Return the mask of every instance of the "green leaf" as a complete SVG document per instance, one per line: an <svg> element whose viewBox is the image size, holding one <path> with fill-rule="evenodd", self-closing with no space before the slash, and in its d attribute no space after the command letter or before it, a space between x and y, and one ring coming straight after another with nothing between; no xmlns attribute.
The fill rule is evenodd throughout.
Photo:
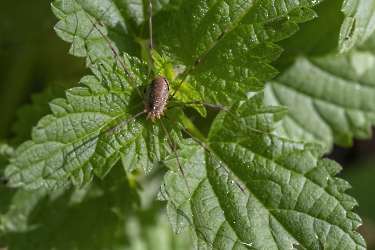
<svg viewBox="0 0 375 250"><path fill-rule="evenodd" d="M103 135L106 131L143 110L142 103L132 87L132 83L113 56L106 41L94 28L81 8L82 5L95 23L100 20L104 22L104 27L97 25L110 40L114 42L115 50L118 41L129 40L129 34L118 7L108 2L101 2L100 7L94 2L85 1L80 4L74 1L56 1L51 7L60 21L55 27L59 35L65 40L72 43L70 52L79 56L86 56L96 77L88 76L83 78L81 82L89 88L73 88L67 92L67 99L56 99L50 103L53 114L45 117L39 122L32 135L32 140L25 143L18 148L5 173L13 187L21 186L32 189L44 186L53 189L65 186L71 179L76 186L83 187L91 181L94 174L103 178L117 161L121 158L126 170L130 171L141 165L147 172L152 166L155 159L164 159L170 150L163 129L148 120L136 119L109 136ZM260 1L250 8L243 6L230 12L231 19L225 18L225 25L236 16L240 15L240 22L235 22L230 31L205 58L200 67L207 67L208 59L212 59L211 68L221 64L224 58L213 60L214 52L223 47L232 44L231 37L239 32L246 37L254 33L242 30L246 26L262 28L257 34L259 42L248 44L243 62L256 58L256 62L264 61L263 66L256 66L257 73L252 73L250 78L244 79L243 83L254 80L259 83L258 87L251 86L245 90L258 90L261 85L255 74L264 75L273 76L276 71L266 63L276 58L280 52L280 48L269 42L265 43L260 41L275 41L291 35L298 28L293 20L304 21L313 18L313 12L289 2L286 9L281 9L271 15L274 18L291 13L290 20L283 24L280 29L275 30L261 26L267 21L263 15L259 20L255 19L256 9L261 5ZM125 55L122 59L137 85L145 85L146 65L138 60ZM178 127L168 120L164 121L172 141L177 141L180 134ZM178 123L183 125L182 112L178 109L170 109L167 115ZM218 19L223 11L216 7L224 3L220 2L207 12L207 18ZM209 88L204 91L200 88L190 92L193 97L198 93L204 97L204 93L210 93ZM232 86L220 93L230 97ZM186 39L180 39L183 45L190 36L185 30ZM202 27L208 28L211 21L207 20ZM189 4L185 3L181 10L185 10ZM176 41L171 36L166 42ZM195 85L197 81L190 81L191 87ZM210 79L206 79L209 84L215 84ZM175 52L178 56L184 49ZM174 37L178 37L181 33L175 33ZM136 48L130 44L128 49ZM233 82L229 76L224 78ZM190 25L196 25L196 19ZM243 7L248 8L243 13ZM305 3L307 7L313 5ZM239 90L244 95L244 90Z"/></svg>
<svg viewBox="0 0 375 250"><path fill-rule="evenodd" d="M0 156L5 159L9 159L14 153L14 148L10 146L6 143L2 142L0 142ZM2 172L3 171L2 167L4 166L1 164L0 163L1 169ZM1 171L0 174L1 173L2 173Z"/></svg>
<svg viewBox="0 0 375 250"><path fill-rule="evenodd" d="M117 53L122 52L126 52L131 55L146 59L148 46L149 32L148 26L149 6L148 2L139 0L133 1L113 1L83 0L79 1L71 0L67 1L57 0L52 4L52 9L54 13L60 20L55 27L57 34L64 40L72 44L69 52L73 55L87 57L87 64L90 65L92 60L114 55L104 38L94 28L82 10L81 7L87 12L92 20L111 43ZM181 0L172 0L168 2L162 1L154 2L152 11L153 17L153 30L154 46L159 47L158 40L161 26L168 20L169 15L179 7Z"/></svg>
<svg viewBox="0 0 375 250"><path fill-rule="evenodd" d="M343 21L343 18L341 10L342 4L342 0L331 0L329 1L324 1L313 8L318 17L308 22L299 24L300 30L292 36L276 43L283 49L283 53L281 55L276 61L272 62L272 66L276 67L281 74L283 72L287 69L301 56L306 56L311 57L320 56L336 52L337 48L337 41L339 34L340 27Z"/></svg>
<svg viewBox="0 0 375 250"><path fill-rule="evenodd" d="M247 92L254 92L263 89L262 81L272 78L277 74L276 70L267 64L275 59L281 54L281 48L271 43L284 39L298 30L297 23L306 21L315 17L315 13L309 8L319 1L312 3L293 1L276 2L265 0L250 4L246 1L226 1L218 0L205 2L199 1L187 1L183 3L178 12L174 12L168 24L162 28L163 42L162 47L166 57L175 65L184 65L188 69L194 66L190 79L190 84L201 94L203 99L214 104L218 102L224 105L229 105L228 98L239 100L247 100ZM226 31L220 40L216 40ZM278 27L271 26L276 22ZM199 57L200 63L195 65ZM211 45L215 46L208 52Z"/></svg>
<svg viewBox="0 0 375 250"><path fill-rule="evenodd" d="M0 193L3 201L0 210L1 225L0 230L0 246L5 246L10 249L103 249L113 244L116 237L116 232L122 228L126 215L135 203L139 203L139 199L135 191L124 174L124 170L118 164L104 181L97 178L87 187L79 191L73 187L49 193L45 188L30 191L20 190L11 190L3 185L0 186Z"/></svg>
<svg viewBox="0 0 375 250"><path fill-rule="evenodd" d="M181 4L182 0L171 0L167 1L161 0L152 1L152 27L153 47L160 47L159 41L160 37L161 29L165 22L167 22L171 14L179 8ZM149 1L143 2L144 6L143 7L144 12L143 16L143 20L142 24L138 27L138 33L140 38L148 42L150 37L149 30ZM145 46L142 48L146 48ZM131 6L127 7L128 8Z"/></svg>
<svg viewBox="0 0 375 250"><path fill-rule="evenodd" d="M170 84L170 89L173 94L180 83L175 77L175 72L174 72L172 64L168 62L165 58L160 56L154 49L153 52L153 58L155 65L155 67L159 75L163 76L167 78ZM179 87L177 94L176 92L175 98L181 102L188 102L192 100L196 100L197 101L201 100L200 94L196 91L194 89L189 83L185 82ZM196 107L195 108L202 116L206 116L206 110L203 105L193 105L189 104L188 106Z"/></svg>
<svg viewBox="0 0 375 250"><path fill-rule="evenodd" d="M185 2L172 16L166 26L161 22L153 27L163 27L161 31L160 42L165 55L173 64L183 64L188 70L195 62L233 21L237 21L205 57L192 73L190 83L196 92L201 94L202 99L214 104L218 102L225 105L229 104L228 98L239 100L245 100L247 91L258 91L263 89L262 81L269 79L276 75L277 71L267 64L280 56L281 48L271 43L288 37L298 30L297 23L304 22L315 17L315 13L310 8L320 1L307 2L289 1L285 3L274 3L268 0L255 2L254 6L250 6L246 1L240 3L226 2L220 0L203 7L194 2ZM146 47L143 35L139 35L138 30L147 30L144 24L140 25L142 18L146 20L145 7L140 3L119 3L111 6L109 2L102 2L98 7L96 2L83 1L82 5L97 26L113 45L116 51L125 51L130 54L139 56L139 46ZM67 2L57 1L53 6L54 13L61 20L55 28L62 39L73 44L70 53L80 56L88 56L88 64L97 59L111 55L111 50L105 41L86 18L78 3L72 0ZM179 4L178 0L166 6L167 13L163 17L164 23L168 16ZM99 26L100 21L106 26ZM143 59L146 52L142 51ZM123 11L130 8L135 10ZM131 28L127 29L125 23Z"/></svg>
<svg viewBox="0 0 375 250"><path fill-rule="evenodd" d="M176 98L180 101L204 100L211 103L232 104L230 110L250 127L267 132L263 134L256 133L226 114L219 114L206 141L211 150L230 171L234 179L228 178L224 170L196 143L183 139L178 124L183 125L184 118L181 110L177 108L166 110L165 115L176 123L162 117L162 121L178 154L187 177L188 186L180 174L176 174L177 166L162 125L138 116L107 137L106 132L144 110L144 103L102 36L94 29L81 8L85 9L102 33L108 37L135 81L135 85L143 92L147 76L147 65L142 61L121 52L128 51L131 55L144 56L146 17L147 7L139 1L125 2L82 1L82 6L74 1L55 1L53 11L60 20L56 27L59 36L72 44L71 54L85 57L95 76L86 76L80 82L88 87L72 88L66 92L66 98L55 99L50 104L53 114L42 118L32 133L32 140L25 142L15 151L5 172L11 186L37 190L32 192L60 189L71 182L84 192L97 184L95 175L103 179L106 175L122 176L119 172L109 171L120 158L127 172L142 166L147 173L156 161L166 159L164 164L174 171L166 175L160 198L169 199L168 212L175 232L188 228L197 247L227 249L228 245L261 249L285 249L296 241L311 250L320 242L325 246L337 247L337 238L343 238L349 247L363 248L365 244L358 234L353 232L360 223L360 219L349 210L357 203L342 192L349 186L331 177L340 169L335 163L319 159L324 149L316 145L298 143L269 134L287 113L287 109L279 106L262 106L263 93L257 94L241 105L238 101L248 99L247 92L264 89L261 81L272 78L278 71L268 64L280 55L282 48L272 43L292 35L298 28L297 24L311 19L317 15L309 8L321 1L256 1L253 6L240 2L218 0L206 3L184 2L178 10L179 2L172 2L164 13L168 13L160 23L169 22L161 28L160 39L161 57L154 53L155 64L150 79L159 71L171 77L172 90L183 78L183 74L174 76L173 66L186 66L186 72L227 28L229 29L194 69ZM73 248L67 238L77 237L81 248L95 248L111 241L115 231L112 226L117 221L112 217L103 217L104 240L99 242L78 231L81 227L76 216L84 218L85 224L92 225L79 205L70 218L74 220L73 230L63 228L63 235L69 235L60 239L53 235L52 240L57 245L67 245L67 249ZM89 198L101 197L98 201L85 203L81 207L88 211L94 206L92 218L101 215L97 204L104 203L105 194L114 188L90 193ZM30 241L38 240L61 219L45 214L43 227L35 229L41 236L29 237ZM81 194L69 188L67 198L48 206L48 212L64 208L61 204L67 203ZM244 194L233 181L246 188ZM292 188L288 176L295 177ZM317 220L317 228L307 227ZM94 235L100 235L102 231L94 229ZM112 207L104 206L105 211L113 211ZM194 192L190 198L187 186ZM43 199L46 194L42 193L36 200ZM132 2L136 5L134 9L128 8ZM169 107L179 104L172 100ZM38 208L35 201L30 207ZM91 231L89 225L83 231ZM332 228L333 237L328 232Z"/></svg>
<svg viewBox="0 0 375 250"><path fill-rule="evenodd" d="M238 122L229 114L222 112L215 119L210 132L208 146L227 170L225 170L197 144L187 140L179 151L179 155L192 197L192 202L187 188L173 157L164 162L170 170L165 176L160 198L168 200L168 215L175 233L188 229L197 249L213 248L218 249L247 249L290 249L292 244L299 244L305 249L320 249L319 244L326 249L365 249L366 245L363 239L355 230L361 223L360 219L351 209L358 203L343 192L351 186L341 179L334 177L342 168L332 160L321 158L324 149L317 144L309 144L295 142L272 135L260 134L248 129ZM256 96L249 100L248 107L239 107L236 113L250 126L258 123L257 129L262 128L262 120L275 118L273 112L264 113L261 105L262 97ZM240 115L250 106L254 109L252 115ZM243 194L237 183L245 190Z"/></svg>
<svg viewBox="0 0 375 250"><path fill-rule="evenodd" d="M372 137L371 126L375 124L375 105L373 96L375 95L374 66L375 53L368 51L353 50L344 57L337 57L333 54L314 58L300 58L285 72L269 83L266 91L267 103L274 105L278 104L287 106L290 110L289 115L280 124L277 130L279 134L295 140L314 141L324 144L327 148L331 148L333 142L345 147L351 146L353 138L368 139Z"/></svg>
<svg viewBox="0 0 375 250"><path fill-rule="evenodd" d="M344 13L345 17L344 21L341 27L339 39L338 50L338 54L346 54L355 44L359 42L364 41L372 35L375 29L375 1L359 0L348 0L343 2L342 11Z"/></svg>
<svg viewBox="0 0 375 250"><path fill-rule="evenodd" d="M282 105L288 107L290 111L286 118L278 124L276 130L279 135L294 140L316 142L324 145L328 151L332 149L334 143L347 148L352 145L353 138L362 139L368 139L372 137L371 126L374 122L373 86L374 86L373 75L374 65L372 61L374 57L373 35L363 43L357 46L346 55L338 58L335 54L336 41L340 24L340 1L326 1L316 8L319 18L305 24L301 25L301 31L291 38L278 43L281 47L285 48L285 52L274 65L282 72L273 80L267 83L265 103L273 105ZM328 22L332 25L323 25Z"/></svg>
<svg viewBox="0 0 375 250"><path fill-rule="evenodd" d="M61 20L55 25L55 30L61 39L72 44L69 53L76 56L87 57L87 64L89 65L98 58L102 58L114 55L107 43L100 33L95 30L77 1L71 0L67 1L57 0L52 5L52 12ZM110 40L116 51L128 51L131 55L140 57L140 46L134 40L131 32L127 26L124 19L128 19L132 16L126 10L124 15L121 12L121 8L109 1L82 1L81 3L85 10L93 21L101 31ZM134 12L140 11L140 7L135 7ZM98 24L101 22L104 26Z"/></svg>
<svg viewBox="0 0 375 250"><path fill-rule="evenodd" d="M50 104L53 114L45 117L39 122L32 135L33 141L27 141L19 147L6 170L5 174L13 187L22 186L29 189L45 186L51 189L60 188L68 184L70 178L77 187L82 187L88 184L93 178L93 173L102 178L106 175L114 164L121 159L126 170L130 171L141 165L148 172L153 165L154 159L164 159L170 150L163 129L150 120L140 119L127 123L111 135L105 137L104 133L123 121L142 111L144 107L137 93L132 88L130 79L125 77L125 72L112 57L107 60L104 59L91 67L96 76L87 76L80 81L89 88L73 88L66 92L67 99L55 99ZM147 66L139 60L126 55L123 59L136 82L145 82ZM178 141L180 136L179 127L165 119L164 123L170 136L173 141ZM183 124L181 109L174 108L168 111L168 116L179 123Z"/></svg>

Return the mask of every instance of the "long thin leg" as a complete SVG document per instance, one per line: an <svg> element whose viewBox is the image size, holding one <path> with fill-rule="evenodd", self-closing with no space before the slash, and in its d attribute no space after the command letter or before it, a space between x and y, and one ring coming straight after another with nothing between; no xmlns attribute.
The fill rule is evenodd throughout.
<svg viewBox="0 0 375 250"><path fill-rule="evenodd" d="M204 146L202 142L191 134L188 130L184 128L176 122L172 120L166 116L163 117L167 118L170 121L179 126L181 130L182 130L187 134L194 140L211 156L220 166L227 174L230 179L239 187L242 192L247 198L251 204L259 214L263 221L268 227L280 245L281 245L281 243L276 234L269 225L266 221L264 217L260 212L256 205L255 205L250 197L245 191L242 187L232 175L222 164L219 160L208 148Z"/></svg>
<svg viewBox="0 0 375 250"><path fill-rule="evenodd" d="M182 84L190 73L194 70L195 66L197 66L200 62L208 53L218 42L227 32L233 25L235 23L239 20L239 18L243 16L243 13L244 13L252 7L251 3L250 6L244 10L242 14L237 17L220 35L213 43L197 60L194 65L190 68L188 72L181 81L179 85L177 87L169 100L170 101L175 95L177 91L178 91Z"/></svg>
<svg viewBox="0 0 375 250"><path fill-rule="evenodd" d="M71 152L66 155L66 157L69 157L70 154L75 154L75 157L63 163L62 166L56 169L42 178L47 179L62 168L70 163L78 157L84 153L89 149L96 145L98 142L99 141L95 140L101 136L97 136L89 140L89 141L93 140L93 142L89 145L82 145L79 147L84 147L87 149L77 154L76 151L78 148L75 149ZM146 112L144 111L141 112L127 119L118 125L106 132L104 135L107 136L111 134L117 129L127 123L133 120L140 115Z"/></svg>
<svg viewBox="0 0 375 250"><path fill-rule="evenodd" d="M78 3L81 7L83 11L87 17L93 25L106 41L111 49L115 55L115 56L120 63L124 70L131 80L140 97L142 100L143 102L143 98L136 84L135 83L134 79L128 70L125 66L121 59L118 55L109 41L98 28L91 19L88 14L84 9L79 1L77 1Z"/></svg>
<svg viewBox="0 0 375 250"><path fill-rule="evenodd" d="M196 104L200 104L211 107L228 112L231 116L232 116L239 122L244 126L253 131L265 134L272 134L272 132L267 132L255 129L249 126L248 126L236 116L230 111L227 108L219 106L204 102L200 101L192 101L190 102L180 103L181 105ZM172 108L174 107L168 107L168 109ZM176 107L178 106L173 106Z"/></svg>
<svg viewBox="0 0 375 250"><path fill-rule="evenodd" d="M161 119L159 119L160 122L166 135L169 145L173 152L177 160L179 167L180 170L186 184L190 198L191 201L193 205L194 210L197 216L197 218L202 229L205 237L206 237L212 246L213 242L209 238L207 233L205 231L202 223L197 211L190 189L185 175L181 164L176 151L173 145L169 135ZM169 117L168 119L170 120Z"/></svg>
<svg viewBox="0 0 375 250"><path fill-rule="evenodd" d="M145 94L147 90L147 86L149 81L150 72L151 70L152 58L152 5L151 0L150 0L149 9L149 31L150 37L149 52L149 56L148 71L146 83L144 91Z"/></svg>
<svg viewBox="0 0 375 250"><path fill-rule="evenodd" d="M107 136L111 134L116 130L125 124L133 120L140 115L146 112L144 111L141 112L135 115L134 116L127 119L121 123L116 126L105 133L105 136Z"/></svg>
<svg viewBox="0 0 375 250"><path fill-rule="evenodd" d="M67 154L63 153L63 162L61 166L47 174L42 176L44 179L48 179L54 174L75 160L78 160L79 162L79 157L90 149L96 146L98 142L99 136L94 136L96 137L91 138L86 142L82 145L81 145L66 153ZM85 148L82 151L77 153L77 151L81 149L81 148ZM94 141L88 145L85 144L91 141ZM67 159L67 158L71 158L72 159Z"/></svg>

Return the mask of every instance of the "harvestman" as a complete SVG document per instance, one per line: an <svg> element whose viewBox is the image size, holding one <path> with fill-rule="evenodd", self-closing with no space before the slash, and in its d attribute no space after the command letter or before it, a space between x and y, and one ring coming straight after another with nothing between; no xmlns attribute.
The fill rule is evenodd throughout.
<svg viewBox="0 0 375 250"><path fill-rule="evenodd" d="M186 129L182 127L176 122L168 118L163 112L167 110L178 106L166 107L169 101L172 99L187 77L207 54L226 33L237 20L239 17L233 21L207 50L201 55L183 78L173 93L169 98L169 93L170 89L168 80L165 77L161 76L156 77L150 84L149 88L147 90L147 85L150 76L152 59L152 5L150 0L149 9L149 31L150 35L149 52L149 58L146 85L144 92L147 95L143 96L135 83L134 79L117 53L109 41L98 28L83 8L82 9L87 17L96 29L106 41L113 52L116 58L121 65L125 72L131 80L134 87L138 93L145 107L143 111L125 120L105 133L105 136L108 136L125 124L133 120L137 117L143 114L147 114L146 119L150 119L154 122L156 117L159 121L164 131L169 145L175 156L188 191L193 208L203 232L202 233L208 243L213 246L212 239L209 238L199 216L185 175L180 161L175 148L161 118L163 116L170 121L178 126L201 146L220 166L228 175L231 180L236 184L241 191L249 200L251 203L251 198L234 178L228 170L224 167L216 156ZM268 133L249 127L244 123L231 112L227 108L200 101L189 101L191 102L180 103L181 105L196 104L200 104L228 112L233 117L244 126L251 130L258 132L267 134ZM275 233L268 224L256 207L255 208L262 219L274 236L278 243L281 243ZM251 243L243 243L243 245L251 246Z"/></svg>

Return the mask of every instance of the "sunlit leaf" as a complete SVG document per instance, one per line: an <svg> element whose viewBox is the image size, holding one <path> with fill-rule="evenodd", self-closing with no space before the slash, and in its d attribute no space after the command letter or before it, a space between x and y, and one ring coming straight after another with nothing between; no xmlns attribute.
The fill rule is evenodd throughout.
<svg viewBox="0 0 375 250"><path fill-rule="evenodd" d="M343 2L342 11L345 16L340 32L338 50L338 54L346 54L355 44L365 40L372 35L375 30L375 1L359 0L348 0Z"/></svg>
<svg viewBox="0 0 375 250"><path fill-rule="evenodd" d="M229 247L264 249L290 249L293 243L299 243L307 249L315 249L318 243L327 248L337 248L339 237L347 249L361 249L366 246L359 234L353 232L361 222L358 216L350 211L357 202L342 192L349 186L341 180L332 177L341 169L335 162L319 159L325 150L319 145L293 141L271 134L275 126L289 111L282 106L263 106L263 92L254 95L248 100L249 93L263 90L263 81L271 79L279 72L269 64L280 56L282 48L274 43L293 35L298 29L298 24L312 19L317 16L311 8L321 1L221 1L175 1L154 3L159 42L155 42L149 83L159 73L169 78L172 92L184 78L183 84L159 121L146 120L144 91L147 84L148 8L145 1L56 1L52 4L52 10L60 20L55 29L60 37L71 44L70 54L87 58L87 63L94 75L82 77L81 83L85 86L68 90L65 98L54 99L50 103L52 114L42 118L32 132L32 138L16 149L5 172L9 187L21 187L43 193L37 200L46 196L45 192L73 185L85 191L98 184L98 179L111 175L120 178L121 174L110 169L120 160L128 172L140 167L148 172L156 162L161 162L172 170L165 177L159 199L167 199L169 219L175 232L189 228L194 244L199 248L227 249ZM227 113L218 114L205 144L229 171L231 176L197 143L183 138L179 126L184 127L184 115L178 102L203 101L227 106L242 122ZM77 204L72 213L74 231L62 224L66 238L52 238L50 248L67 243L70 250L76 243L64 239L71 237L79 237L79 248L91 247L96 241L80 231L78 216L89 222L83 211L104 202L106 192L116 188L111 186L108 190L101 189L89 195L88 200L100 197L99 202ZM99 243L111 241L116 219L104 217L103 228L110 227ZM89 17L110 42L134 80L133 83L106 41L91 23ZM48 230L55 219L47 213L39 230ZM63 202L67 203L79 196L73 188ZM110 134L105 133L131 117L136 117ZM112 216L118 212L118 207L104 206ZM181 163L179 167L170 146L174 145ZM180 166L186 173L186 183L179 171ZM200 106L195 106L203 116L206 111ZM28 231L34 225L22 223ZM93 209L94 217L101 213L98 209ZM55 205L44 208L54 212ZM183 78L191 68L191 76ZM263 132L255 132L243 124L253 128ZM101 231L94 231L94 235L99 235ZM30 237L24 244L35 239Z"/></svg>
<svg viewBox="0 0 375 250"><path fill-rule="evenodd" d="M344 192L350 185L342 179L334 177L342 168L332 160L320 158L325 150L317 144L306 144L283 139L274 135L267 135L251 131L238 122L230 115L222 112L215 120L209 135L209 147L226 169L222 167L196 143L186 141L179 153L192 196L192 202L174 158L168 160L166 164L171 170L165 177L160 198L168 200L167 210L174 232L190 229L190 235L198 249L214 248L219 249L247 249L291 249L292 244L299 244L305 249L365 249L366 245L363 239L355 230L361 223L360 217L350 210L358 203ZM276 121L284 115L277 115L283 110L263 112L269 107L261 107L262 98L258 96L236 109L236 113L249 125L259 124L256 128L261 129L263 123ZM247 113L250 107L253 113ZM243 193L237 183L243 188Z"/></svg>
<svg viewBox="0 0 375 250"><path fill-rule="evenodd" d="M147 172L153 165L154 159L164 159L169 150L164 131L156 124L150 120L138 119L125 125L109 136L104 135L109 129L140 112L144 109L140 98L132 88L130 79L124 80L125 73L115 60L102 61L91 68L97 77L87 76L80 81L89 87L73 88L67 92L67 99L55 99L50 104L53 114L45 117L39 122L32 135L33 141L26 142L18 148L6 171L6 175L13 187L22 186L33 189L42 186L53 189L65 186L71 178L74 184L79 187L84 186L92 180L94 172L98 177L104 177L115 163L121 158L125 168L130 171L141 165ZM137 59L125 57L129 70L137 82L144 82L147 66ZM166 120L165 124L172 139L176 140L179 133L178 127ZM181 110L173 109L168 112L169 116L183 124L181 118Z"/></svg>
<svg viewBox="0 0 375 250"><path fill-rule="evenodd" d="M228 98L239 100L245 100L249 91L254 92L263 89L262 81L272 78L277 74L276 70L267 64L275 59L281 54L281 48L272 43L286 38L295 33L298 29L297 23L307 21L315 17L315 13L309 8L318 2L311 3L295 1L257 1L253 4L246 1L225 1L219 0L206 2L200 1L189 1L182 5L178 12L174 13L168 23L163 28L163 42L162 47L166 56L173 64L186 66L188 69L214 44L212 48L202 59L191 73L190 84L201 94L203 99L214 104L218 102L222 104L228 104ZM227 30L220 40L216 40Z"/></svg>

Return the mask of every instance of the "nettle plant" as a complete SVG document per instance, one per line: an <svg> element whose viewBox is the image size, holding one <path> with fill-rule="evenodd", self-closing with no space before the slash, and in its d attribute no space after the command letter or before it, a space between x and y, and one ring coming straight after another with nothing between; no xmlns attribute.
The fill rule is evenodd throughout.
<svg viewBox="0 0 375 250"><path fill-rule="evenodd" d="M6 240L7 246L16 248L23 244L41 249L113 249L124 244L121 233L126 214L137 198L134 181L126 174L140 167L147 173L157 163L168 169L161 184L158 199L167 201L168 218L175 233L188 230L195 247L199 249L291 249L298 245L304 249L365 249L364 239L355 231L362 221L351 209L358 203L343 192L351 186L342 179L333 177L342 169L336 162L322 157L334 140L340 144L350 144L352 137L365 138L370 137L369 126L375 122L372 115L361 110L365 104L371 110L373 101L358 103L366 93L354 92L344 101L342 96L335 98L332 88L325 88L317 82L309 88L287 88L280 83L289 82L293 85L311 84L313 76L322 81L326 77L335 84L335 76L316 73L319 69L334 72L345 67L347 76L342 82L371 78L370 66L360 71L348 62L348 56L297 60L285 73L268 83L265 91L264 83L277 75L279 71L268 64L279 57L283 49L274 43L292 36L298 29L298 24L306 22L318 16L311 8L322 1L244 1L153 1L152 12L148 1L129 2L125 1L58 0L51 4L53 12L60 20L54 28L60 37L71 44L70 54L87 58L87 66L94 72L79 82L85 86L66 90L66 98L55 99L49 103L53 113L42 118L32 132L32 139L20 145L10 158L10 163L5 170L6 185L35 191L18 194L14 200L28 207L28 211L46 211L42 219L26 222L24 230L25 243ZM164 114L153 121L145 115L146 88L150 91L150 82L159 75L167 78L170 93ZM199 133L199 124L192 124L186 117L182 108L187 105L191 106L203 116L207 115L205 106L217 107L222 110L214 119L206 138ZM348 52L357 37L368 38L370 31L353 30L361 22L354 17L342 26L340 52ZM317 112L295 108L290 103L294 100L300 100L301 108L313 103ZM152 38L155 50L149 51L149 12L152 17ZM358 5L344 3L344 13L351 17ZM366 56L357 46L350 58L360 60ZM336 106L318 98L323 91ZM8 226L3 232L10 234L16 230ZM125 172L113 165L122 162ZM341 113L334 109L342 104Z"/></svg>

